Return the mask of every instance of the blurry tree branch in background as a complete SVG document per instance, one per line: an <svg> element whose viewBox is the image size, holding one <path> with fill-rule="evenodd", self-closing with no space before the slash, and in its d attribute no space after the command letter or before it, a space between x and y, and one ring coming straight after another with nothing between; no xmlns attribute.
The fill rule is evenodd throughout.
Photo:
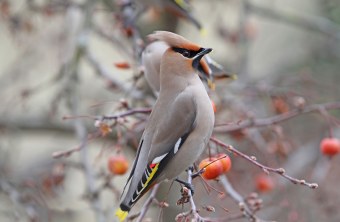
<svg viewBox="0 0 340 222"><path fill-rule="evenodd" d="M323 17L313 16L306 16L299 14L290 13L282 12L278 10L265 7L248 2L247 2L246 6L250 12L260 16L262 16L268 19L277 20L277 21L287 23L301 28L320 32L340 42L340 29L339 25Z"/></svg>
<svg viewBox="0 0 340 222"><path fill-rule="evenodd" d="M340 109L340 102L331 102L333 103L319 104L314 104L304 107L298 108L294 110L289 111L285 113L270 117L266 118L259 118L249 119L245 121L241 120L234 124L230 123L222 124L216 124L218 125L214 126L218 128L214 131L219 133L228 132L239 130L241 130L245 128L258 127L263 127L272 125L277 124L281 122L286 121L299 115L308 114L306 113L314 112L318 112L322 114L324 111L329 110L336 109ZM218 129L221 128L223 129Z"/></svg>

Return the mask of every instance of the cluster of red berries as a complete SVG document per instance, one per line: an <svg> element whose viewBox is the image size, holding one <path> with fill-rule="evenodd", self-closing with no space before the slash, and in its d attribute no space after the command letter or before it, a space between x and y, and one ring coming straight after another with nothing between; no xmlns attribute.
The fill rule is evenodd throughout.
<svg viewBox="0 0 340 222"><path fill-rule="evenodd" d="M205 168L205 170L202 174L203 178L210 180L215 179L222 174L227 172L230 170L231 166L231 161L228 155L224 154L218 154L218 155L204 159L200 162L199 167L200 170L204 168Z"/></svg>

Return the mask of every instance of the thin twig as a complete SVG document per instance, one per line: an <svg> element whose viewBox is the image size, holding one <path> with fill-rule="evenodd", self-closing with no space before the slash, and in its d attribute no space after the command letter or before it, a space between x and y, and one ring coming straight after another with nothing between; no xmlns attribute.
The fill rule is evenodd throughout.
<svg viewBox="0 0 340 222"><path fill-rule="evenodd" d="M225 175L221 175L219 178L220 181L225 190L238 204L242 212L243 216L247 218L252 221L259 221L259 220L250 209L242 196L234 189Z"/></svg>
<svg viewBox="0 0 340 222"><path fill-rule="evenodd" d="M93 30L95 34L96 34L103 39L109 42L115 47L120 50L118 51L122 53L123 53L128 56L128 57L132 59L133 57L133 52L123 44L123 40L121 40L117 38L113 35L111 35L104 31L104 30L97 26L93 26Z"/></svg>
<svg viewBox="0 0 340 222"><path fill-rule="evenodd" d="M151 108L138 108L134 109L130 109L125 112L124 112L118 114L106 116L99 116L93 118L99 121L108 120L117 120L117 119L133 115L139 113L145 114L149 114L152 110ZM82 146L80 145L70 149L61 151L57 151L52 154L53 158L56 158L67 157L76 152L80 151L82 148ZM82 118L91 118L93 117L88 116L74 115L70 117L68 116L64 117L64 119L72 119L76 120ZM97 136L96 134L93 135L88 137L88 142Z"/></svg>
<svg viewBox="0 0 340 222"><path fill-rule="evenodd" d="M109 70L109 69L99 62L89 50L87 50L85 56L86 59L96 72L98 74L104 78L110 81L114 86L119 88L119 89L128 94L133 98L137 99L141 99L145 97L144 96L142 92L136 89L130 84L130 85L114 77L113 75Z"/></svg>
<svg viewBox="0 0 340 222"><path fill-rule="evenodd" d="M262 169L263 171L267 173L272 172L282 176L283 177L287 179L293 183L296 184L304 185L310 188L314 189L318 187L318 184L314 183L309 183L302 179L297 179L290 176L286 174L284 169L282 168L272 168L264 165L258 162L257 162L255 157L251 157L237 150L230 145L228 145L219 140L214 137L211 137L210 140L220 146L226 149L234 154L243 158L247 160L251 163Z"/></svg>
<svg viewBox="0 0 340 222"><path fill-rule="evenodd" d="M340 27L335 23L327 19L322 17L312 16L302 16L301 13L285 13L281 11L275 10L271 8L262 7L257 4L256 5L252 3L248 2L247 6L252 13L272 19L284 22L306 29L320 32L334 38L338 41L340 41Z"/></svg>
<svg viewBox="0 0 340 222"><path fill-rule="evenodd" d="M175 219L177 221L184 219L187 219L188 217L193 216L194 220L197 221L202 222L221 221L220 218L215 218L217 219L203 217L199 215L197 207L195 203L190 189L186 189L186 194L188 195L191 208L189 211L183 212L177 215ZM188 174L187 184L192 184L193 173L191 168L189 168L187 172ZM185 221L187 220L183 220Z"/></svg>
<svg viewBox="0 0 340 222"><path fill-rule="evenodd" d="M302 109L297 109L289 111L285 113L266 118L257 118L240 121L235 124L230 123L222 124L217 124L216 123L214 132L229 132L239 130L246 128L257 127L263 127L279 123L283 121L285 121L303 114L305 114L313 112L320 112L320 110L327 110L340 109L340 101L328 103L320 104L315 104L307 106Z"/></svg>
<svg viewBox="0 0 340 222"><path fill-rule="evenodd" d="M150 196L148 198L144 204L137 219L136 218L136 222L141 222L145 216L145 215L149 209L151 205L154 200L158 190L159 186L159 184L156 184L152 189Z"/></svg>
<svg viewBox="0 0 340 222"><path fill-rule="evenodd" d="M87 0L85 3L83 13L84 20L81 24L79 33L77 33L76 43L76 47L71 59L68 64L67 74L69 79L67 83L69 88L69 104L73 115L79 115L79 102L82 101L75 85L79 84L79 69L80 59L84 56L84 52L86 48L89 36L89 32L91 25L91 17L95 3L95 1ZM90 159L88 151L88 139L87 132L86 128L82 119L79 118L74 120L74 129L80 142L79 151L80 149L80 156L81 162L84 168L85 181L86 189L88 193L89 201L94 212L95 212L96 220L98 222L104 222L105 218L102 209L97 190L95 186L95 176L93 170L93 168L90 163Z"/></svg>
<svg viewBox="0 0 340 222"><path fill-rule="evenodd" d="M121 118L132 115L140 113L144 114L148 114L151 113L152 109L150 108L137 108L133 109L130 109L125 112L113 115L109 115L101 116L96 117L97 120L115 120L119 118Z"/></svg>

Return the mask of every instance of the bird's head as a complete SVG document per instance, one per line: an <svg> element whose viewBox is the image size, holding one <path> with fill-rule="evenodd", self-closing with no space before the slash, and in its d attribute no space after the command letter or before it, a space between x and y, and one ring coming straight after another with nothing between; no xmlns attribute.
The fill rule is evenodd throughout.
<svg viewBox="0 0 340 222"><path fill-rule="evenodd" d="M196 44L191 42L183 37L174 33L165 31L157 31L147 37L151 40L158 40L166 42L170 46L165 52L162 57L162 63L172 68L175 73L181 73L185 74L187 71L192 73L196 71L201 66L206 69L206 73L210 74L209 68L205 61L201 60L203 56L211 52L213 50L210 48L204 48ZM178 72L175 71L178 70Z"/></svg>

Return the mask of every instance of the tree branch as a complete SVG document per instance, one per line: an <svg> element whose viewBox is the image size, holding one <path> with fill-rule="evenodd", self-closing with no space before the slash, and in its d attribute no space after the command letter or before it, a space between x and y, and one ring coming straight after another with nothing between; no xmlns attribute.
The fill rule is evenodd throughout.
<svg viewBox="0 0 340 222"><path fill-rule="evenodd" d="M256 216L249 207L247 203L245 202L243 197L234 189L225 175L221 175L219 178L219 180L227 193L229 194L231 198L235 200L238 204L242 212L243 216L247 218L251 221L263 221L256 217Z"/></svg>
<svg viewBox="0 0 340 222"><path fill-rule="evenodd" d="M148 198L144 204L137 219L136 218L136 222L142 222L142 221L155 198L156 195L159 187L159 184L156 184L152 189L150 196Z"/></svg>
<svg viewBox="0 0 340 222"><path fill-rule="evenodd" d="M113 115L108 115L96 117L97 120L116 120L116 119L125 117L140 113L144 114L148 114L151 113L152 109L150 108L136 108L134 109L130 109L125 112Z"/></svg>
<svg viewBox="0 0 340 222"><path fill-rule="evenodd" d="M240 121L235 124L231 123L227 123L217 124L215 125L215 129L214 131L219 133L228 132L239 130L246 128L255 127L262 127L271 125L279 123L285 121L303 114L305 114L313 112L320 112L323 110L329 110L340 109L340 101L328 103L320 104L315 104L307 106L301 109L296 109L285 113L270 117L266 118L257 118Z"/></svg>
<svg viewBox="0 0 340 222"><path fill-rule="evenodd" d="M142 92L137 90L130 85L116 78L114 78L113 74L103 65L99 62L89 50L87 50L85 56L85 58L88 62L91 65L98 75L108 80L116 87L117 87L124 92L129 94L132 98L138 99L142 99L144 96Z"/></svg>
<svg viewBox="0 0 340 222"><path fill-rule="evenodd" d="M338 41L340 41L340 27L336 24L326 18L314 16L303 16L300 14L286 13L256 5L249 2L248 1L247 6L251 12L264 17L271 19L285 22L305 29L320 32L334 38Z"/></svg>
<svg viewBox="0 0 340 222"><path fill-rule="evenodd" d="M286 174L284 169L282 168L272 168L264 165L258 162L257 162L255 157L251 157L237 150L231 146L226 144L219 140L214 137L211 137L210 140L220 146L226 149L230 152L247 160L251 163L258 167L268 174L271 172L278 174L292 182L292 183L297 184L304 185L310 188L314 189L318 187L318 184L314 183L309 183L302 179L300 180L292 177Z"/></svg>

